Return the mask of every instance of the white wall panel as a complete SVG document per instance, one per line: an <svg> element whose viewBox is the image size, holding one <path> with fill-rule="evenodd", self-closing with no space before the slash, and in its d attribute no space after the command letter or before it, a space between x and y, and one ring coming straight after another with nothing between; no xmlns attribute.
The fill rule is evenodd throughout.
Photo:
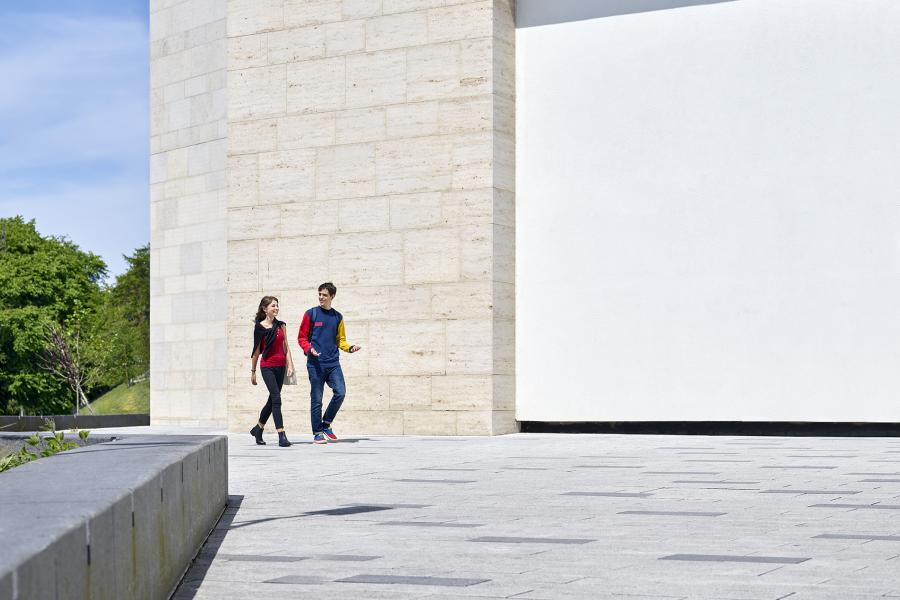
<svg viewBox="0 0 900 600"><path fill-rule="evenodd" d="M630 5L646 12L628 13L622 2L558 3L556 13L543 0L519 0L517 44L517 419L550 421L641 420L900 421L900 87L900 2L889 0L739 0L723 2L637 1Z"/></svg>

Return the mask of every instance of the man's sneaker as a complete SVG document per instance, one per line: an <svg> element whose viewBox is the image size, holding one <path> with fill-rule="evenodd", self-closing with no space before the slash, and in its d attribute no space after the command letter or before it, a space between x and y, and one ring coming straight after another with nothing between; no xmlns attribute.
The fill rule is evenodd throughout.
<svg viewBox="0 0 900 600"><path fill-rule="evenodd" d="M322 433L318 433L314 435L314 439L313 443L316 444L326 444L328 440L327 440L326 436Z"/></svg>
<svg viewBox="0 0 900 600"><path fill-rule="evenodd" d="M325 428L323 431L324 436L326 437L328 441L330 441L335 442L339 440L330 427L329 428Z"/></svg>

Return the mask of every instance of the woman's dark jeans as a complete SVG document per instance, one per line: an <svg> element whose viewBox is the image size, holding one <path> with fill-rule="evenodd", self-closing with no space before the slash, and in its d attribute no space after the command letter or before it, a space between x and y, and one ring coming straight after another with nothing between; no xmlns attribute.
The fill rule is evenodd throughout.
<svg viewBox="0 0 900 600"><path fill-rule="evenodd" d="M265 425L270 415L274 416L274 421L276 429L283 429L283 421L281 409L281 390L284 380L286 367L261 367L260 372L269 393L267 402L260 413L259 422Z"/></svg>

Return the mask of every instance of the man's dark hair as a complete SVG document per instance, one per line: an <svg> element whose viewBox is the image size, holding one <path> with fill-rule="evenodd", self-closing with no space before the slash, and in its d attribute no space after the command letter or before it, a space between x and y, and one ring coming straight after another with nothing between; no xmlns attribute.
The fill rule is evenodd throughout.
<svg viewBox="0 0 900 600"><path fill-rule="evenodd" d="M325 282L319 286L317 291L322 291L323 289L327 290L330 296L332 297L336 296L336 289L335 285L331 282Z"/></svg>

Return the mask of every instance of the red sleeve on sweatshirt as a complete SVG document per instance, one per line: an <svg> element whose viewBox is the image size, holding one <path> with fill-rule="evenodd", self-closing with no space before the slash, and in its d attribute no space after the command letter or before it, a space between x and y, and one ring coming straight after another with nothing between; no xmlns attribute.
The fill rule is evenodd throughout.
<svg viewBox="0 0 900 600"><path fill-rule="evenodd" d="M308 310L303 316L298 335L298 342L302 349L305 355L308 354L310 347L310 341L309 343L311 324Z"/></svg>

